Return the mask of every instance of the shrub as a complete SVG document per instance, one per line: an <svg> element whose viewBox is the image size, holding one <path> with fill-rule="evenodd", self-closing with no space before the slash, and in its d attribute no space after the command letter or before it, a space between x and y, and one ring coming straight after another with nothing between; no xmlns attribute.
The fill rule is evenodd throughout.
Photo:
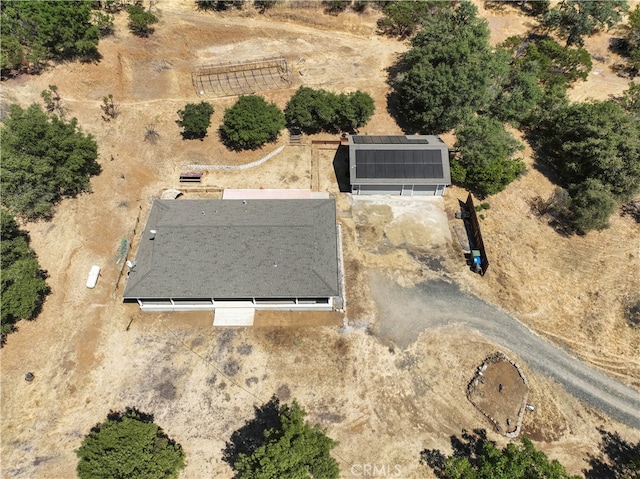
<svg viewBox="0 0 640 479"><path fill-rule="evenodd" d="M322 131L335 133L341 131L352 132L365 125L369 121L375 110L374 99L367 93L358 91L347 94L335 94L321 89L317 90L307 87L300 87L289 101L285 109L285 119L289 128L298 128L308 134L318 133Z"/></svg>
<svg viewBox="0 0 640 479"><path fill-rule="evenodd" d="M134 409L127 409L124 413L113 412L108 415L106 421L95 426L85 438L81 446L76 452L80 460L77 467L77 472L80 479L98 479L109 478L132 479L144 478L153 479L174 479L178 477L178 471L184 467L184 453L181 446L167 436L160 427L153 423L153 417L142 413Z"/></svg>
<svg viewBox="0 0 640 479"><path fill-rule="evenodd" d="M496 444L486 439L486 434L477 439L466 432L462 434L466 442L455 437L454 454L446 456L437 450L424 450L421 454L423 462L427 463L435 472L436 477L451 479L523 479L527 478L568 479L578 479L578 476L569 475L563 466L556 460L550 460L545 453L538 451L529 439L523 437L518 443L510 443L502 449L498 448Z"/></svg>
<svg viewBox="0 0 640 479"><path fill-rule="evenodd" d="M498 120L485 116L477 116L472 118L456 131L457 142L456 147L460 153L459 165L465 169L465 184L476 190L482 195L490 195L498 193L525 171L525 166L521 159L512 159L513 154L524 147L504 129L504 127Z"/></svg>
<svg viewBox="0 0 640 479"><path fill-rule="evenodd" d="M223 122L220 129L222 141L230 149L237 150L256 149L266 143L275 141L285 126L285 118L283 113L275 104L266 102L264 98L254 95L241 96L233 106L225 111Z"/></svg>
<svg viewBox="0 0 640 479"><path fill-rule="evenodd" d="M328 437L318 425L312 426L304 420L306 413L294 400L292 404L280 406L277 398L273 397L268 403L255 410L256 417L234 432L224 451L224 459L236 472L235 479L272 478L298 478L337 479L339 475L339 466L329 452L338 445L334 440Z"/></svg>
<svg viewBox="0 0 640 479"><path fill-rule="evenodd" d="M203 139L206 135L208 129L211 123L211 117L214 112L214 108L210 103L202 101L198 104L190 103L186 105L184 109L177 112L179 117L176 123L183 128L182 135L184 139Z"/></svg>
<svg viewBox="0 0 640 479"><path fill-rule="evenodd" d="M0 264L2 272L1 279L1 337L0 344L4 344L7 334L15 330L15 323L22 319L30 320L35 319L39 312L46 296L50 291L45 281L47 274L41 269L34 252L30 247L28 234L19 229L13 217L5 209L0 209Z"/></svg>
<svg viewBox="0 0 640 479"><path fill-rule="evenodd" d="M610 190L598 180L590 178L581 183L571 186L569 191L571 198L569 205L572 226L579 234L584 234L591 230L601 230L609 227L609 218L618 206Z"/></svg>
<svg viewBox="0 0 640 479"><path fill-rule="evenodd" d="M129 17L129 21L128 25L131 32L135 35L141 37L147 37L153 33L154 29L151 25L158 22L158 18L151 13L144 10L141 6L135 5L128 5L127 10Z"/></svg>

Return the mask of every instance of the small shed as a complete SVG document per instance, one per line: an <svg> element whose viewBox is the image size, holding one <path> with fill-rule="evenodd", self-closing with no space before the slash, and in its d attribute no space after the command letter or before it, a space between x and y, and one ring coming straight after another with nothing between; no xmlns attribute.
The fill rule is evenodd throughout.
<svg viewBox="0 0 640 479"><path fill-rule="evenodd" d="M448 146L436 135L349 135L349 170L352 194L425 195L442 196L445 190L451 183Z"/></svg>

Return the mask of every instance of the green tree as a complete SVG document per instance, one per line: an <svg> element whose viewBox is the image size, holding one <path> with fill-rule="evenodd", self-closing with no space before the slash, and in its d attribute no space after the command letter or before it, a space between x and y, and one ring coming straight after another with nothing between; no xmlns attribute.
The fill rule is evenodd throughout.
<svg viewBox="0 0 640 479"><path fill-rule="evenodd" d="M513 159L512 155L519 150L523 149L523 145L504 129L504 125L495 119L485 115L472 117L461 126L456 132L457 143L456 148L459 152L459 156L454 159L454 177L459 179L461 174L464 179L465 184L476 190L482 195L490 195L498 193L525 171L525 166L521 159Z"/></svg>
<svg viewBox="0 0 640 479"><path fill-rule="evenodd" d="M506 5L507 5L519 8L522 12L530 16L538 17L547 13L550 5L550 0L484 0L485 8L492 8L501 9Z"/></svg>
<svg viewBox="0 0 640 479"><path fill-rule="evenodd" d="M590 55L588 51L582 47L576 48L563 47L554 40L547 37L545 37L536 42L528 42L522 57L524 61L537 65L538 77L541 83L546 86L557 84L562 84L567 86L578 80L586 80L592 68L592 63Z"/></svg>
<svg viewBox="0 0 640 479"><path fill-rule="evenodd" d="M332 133L341 131L352 132L367 124L375 110L375 104L373 98L366 92L358 91L347 94L337 94L321 89L315 90L308 87L300 87L290 99L285 109L285 115L286 123L289 128L298 128L308 134L313 134L323 131Z"/></svg>
<svg viewBox="0 0 640 479"><path fill-rule="evenodd" d="M256 95L240 96L234 105L225 111L223 122L220 128L221 137L224 144L229 148L236 150L256 149L266 143L275 141L285 126L285 118L283 112L273 103L267 103L264 98Z"/></svg>
<svg viewBox="0 0 640 479"><path fill-rule="evenodd" d="M398 37L402 39L411 37L424 22L431 16L440 9L450 8L449 4L437 1L411 0L387 2L383 9L384 17L377 21L378 32L384 35Z"/></svg>
<svg viewBox="0 0 640 479"><path fill-rule="evenodd" d="M402 58L390 80L394 92L390 98L390 103L403 129L428 133L440 133L454 128L474 112L486 107L491 97L492 75L501 76L508 67L493 54L488 43L489 31L486 21L477 17L477 10L471 3L462 2L453 10L441 10L426 21L423 27L412 40L412 47Z"/></svg>
<svg viewBox="0 0 640 479"><path fill-rule="evenodd" d="M91 58L96 57L99 34L98 28L92 24L92 0L82 0L73 2L63 1L11 1L3 2L0 11L0 21L2 25L2 69L17 69L28 67L32 70L38 70L43 62L49 59Z"/></svg>
<svg viewBox="0 0 640 479"><path fill-rule="evenodd" d="M4 33L0 38L0 68L4 76L12 70L18 70L21 66L22 63L25 58L22 46L17 38L6 33Z"/></svg>
<svg viewBox="0 0 640 479"><path fill-rule="evenodd" d="M62 99L60 94L56 85L49 85L48 89L41 92L41 96L45 104L46 112L52 113L56 112L58 114L62 117L65 113L65 108L61 102Z"/></svg>
<svg viewBox="0 0 640 479"><path fill-rule="evenodd" d="M462 438L468 442L452 441L454 451L453 455L447 457L437 450L426 450L421 453L421 461L433 469L437 477L441 479L578 479L578 476L569 475L561 464L556 460L551 460L542 452L537 450L528 438L522 438L519 443L511 443L502 449L497 448L494 443L486 439L486 432L482 430L476 430L477 437L463 431Z"/></svg>
<svg viewBox="0 0 640 479"><path fill-rule="evenodd" d="M536 67L528 62L518 62L514 61L511 66L509 73L502 79L498 92L494 100L490 104L488 110L492 115L501 121L510 123L517 127L522 124L527 122L531 114L542 99L545 91L538 81Z"/></svg>
<svg viewBox="0 0 640 479"><path fill-rule="evenodd" d="M54 115L47 115L38 104L34 104L25 110L17 105L11 105L10 114L0 131L3 158L0 167L0 183L3 193L0 199L1 203L12 212L28 219L45 218L51 216L53 204L64 197L74 196L85 191L90 191L90 176L99 174L101 168L97 162L97 145L93 137L82 132L78 126L75 117L68 122Z"/></svg>
<svg viewBox="0 0 640 479"><path fill-rule="evenodd" d="M628 47L630 67L632 68L636 76L640 70L640 6L637 6L633 12L629 16L629 27L626 39Z"/></svg>
<svg viewBox="0 0 640 479"><path fill-rule="evenodd" d="M545 87L541 98L533 109L531 110L525 125L528 131L535 130L541 125L553 118L558 112L567 108L569 104L569 101L565 85L558 84Z"/></svg>
<svg viewBox="0 0 640 479"><path fill-rule="evenodd" d="M614 49L616 50L627 58L628 65L627 69L632 78L640 74L640 6L637 6L629 15L628 24L623 27L624 35L619 41L618 44Z"/></svg>
<svg viewBox="0 0 640 479"><path fill-rule="evenodd" d="M190 103L186 105L184 109L177 112L179 119L175 122L183 128L182 136L186 139L203 139L206 135L208 129L211 123L211 117L214 112L214 108L210 103L202 101L198 104Z"/></svg>
<svg viewBox="0 0 640 479"><path fill-rule="evenodd" d="M185 455L181 446L167 436L160 427L154 424L152 416L141 413L134 409L128 409L124 412L113 412L108 415L106 421L95 426L85 438L81 446L76 452L79 459L77 472L80 479L172 479L178 477L178 473L185 465L184 461Z"/></svg>
<svg viewBox="0 0 640 479"><path fill-rule="evenodd" d="M616 206L629 200L640 191L640 131L636 117L611 101L574 104L557 110L539 122L529 135L539 159L551 166L563 186L569 189L570 220L575 230L584 234L591 229L600 229L608 226L603 215L612 213Z"/></svg>
<svg viewBox="0 0 640 479"><path fill-rule="evenodd" d="M114 33L114 16L110 14L99 11L92 11L92 22L98 29L100 33L100 37L104 37L110 35Z"/></svg>
<svg viewBox="0 0 640 479"><path fill-rule="evenodd" d="M622 14L628 10L627 0L561 0L557 5L546 13L543 19L543 24L546 28L556 31L562 36L567 38L566 42L567 46L576 44L583 45L583 36L589 36L600 30L611 28L621 20Z"/></svg>
<svg viewBox="0 0 640 479"><path fill-rule="evenodd" d="M104 114L102 117L104 121L110 121L111 119L115 119L119 116L120 112L120 105L116 103L113 98L113 94L111 93L103 97L103 104L100 106Z"/></svg>
<svg viewBox="0 0 640 479"><path fill-rule="evenodd" d="M347 94L339 94L337 100L336 121L336 125L339 130L346 132L354 132L359 128L367 124L375 110L375 104L373 98L367 93L361 91L357 91Z"/></svg>
<svg viewBox="0 0 640 479"><path fill-rule="evenodd" d="M317 133L324 130L327 126L335 124L335 105L332 104L330 92L320 89L315 90L311 88L302 86L296 91L287 104L284 112L287 125L291 128L299 128L307 134Z"/></svg>
<svg viewBox="0 0 640 479"><path fill-rule="evenodd" d="M534 136L534 144L538 152L552 167L564 185L579 183L589 178L597 179L610 188L612 194L618 201L626 201L640 191L640 130L636 119L612 101L594 101L586 103L578 103L557 111L555 115L539 126Z"/></svg>
<svg viewBox="0 0 640 479"><path fill-rule="evenodd" d="M571 226L580 234L585 234L591 230L601 230L609 227L609 218L618 206L608 186L604 185L600 180L592 178L588 178L584 181L570 186L569 191L570 196L569 209Z"/></svg>
<svg viewBox="0 0 640 479"><path fill-rule="evenodd" d="M363 13L367 8L370 3L370 1L366 0L354 0L353 4L352 5L352 9L358 13Z"/></svg>
<svg viewBox="0 0 640 479"><path fill-rule="evenodd" d="M635 117L636 119L640 120L640 83L629 83L629 88L623 92L622 96L619 100L620 105L629 113Z"/></svg>
<svg viewBox="0 0 640 479"><path fill-rule="evenodd" d="M339 477L339 466L329 452L338 444L326 435L324 430L319 425L311 426L304 419L306 413L294 400L292 404L280 406L278 401L275 397L261 408L256 408L256 418L235 432L224 450L224 459L236 472L235 479L305 479L311 477L318 479L333 479Z"/></svg>
<svg viewBox="0 0 640 479"><path fill-rule="evenodd" d="M34 252L30 247L28 234L19 229L14 219L7 210L0 209L0 259L1 281L1 337L0 344L4 344L7 334L15 330L15 323L22 319L30 320L35 319L39 312L46 296L51 291L45 281L47 274L41 269Z"/></svg>
<svg viewBox="0 0 640 479"><path fill-rule="evenodd" d="M487 441L483 444L482 451L474 465L467 457L451 457L447 459L444 477L451 479L570 479L578 479L578 476L572 476L568 474L563 466L556 460L550 461L544 453L537 450L529 439L523 438L519 444L510 443L504 449L499 449L492 443Z"/></svg>
<svg viewBox="0 0 640 479"><path fill-rule="evenodd" d="M140 37L147 37L155 31L152 25L159 21L157 17L140 6L135 4L127 6L127 10L129 17L128 27L133 34Z"/></svg>
<svg viewBox="0 0 640 479"><path fill-rule="evenodd" d="M502 121L511 123L515 126L527 126L541 114L541 105L551 100L562 102L568 85L580 79L585 80L592 67L592 62L589 54L583 47L577 48L563 47L550 37L535 37L523 39L516 36L509 38L499 46L496 57L507 56L510 67L505 75L497 78L497 92L487 111ZM547 104L543 109L547 110L553 105Z"/></svg>

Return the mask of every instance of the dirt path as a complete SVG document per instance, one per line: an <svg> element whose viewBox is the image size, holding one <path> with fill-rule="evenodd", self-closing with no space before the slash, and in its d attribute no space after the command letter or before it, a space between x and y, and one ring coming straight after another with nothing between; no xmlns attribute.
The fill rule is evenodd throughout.
<svg viewBox="0 0 640 479"><path fill-rule="evenodd" d="M440 326L458 324L477 330L494 342L513 351L533 369L550 377L559 383L571 394L588 405L633 428L640 429L640 392L618 381L574 358L558 347L540 337L508 314L474 296L462 292L457 285L443 281L430 281L419 285L415 288L402 288L381 274L372 273L370 277L371 288L380 313L379 334L402 348L408 347L423 331Z"/></svg>

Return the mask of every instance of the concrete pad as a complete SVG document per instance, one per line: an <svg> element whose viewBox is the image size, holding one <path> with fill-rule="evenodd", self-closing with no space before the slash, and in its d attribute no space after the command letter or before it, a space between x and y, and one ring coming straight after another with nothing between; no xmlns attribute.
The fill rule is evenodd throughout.
<svg viewBox="0 0 640 479"><path fill-rule="evenodd" d="M222 199L287 199L311 199L311 190L307 189L224 189Z"/></svg>
<svg viewBox="0 0 640 479"><path fill-rule="evenodd" d="M353 196L352 210L357 229L358 239L361 245L372 251L378 251L382 244L389 243L394 247L416 246L422 248L440 248L452 242L448 219L444 210L444 198L437 196L409 196L367 195L365 196Z"/></svg>
<svg viewBox="0 0 640 479"><path fill-rule="evenodd" d="M252 326L254 321L255 309L253 308L215 308L213 326Z"/></svg>

